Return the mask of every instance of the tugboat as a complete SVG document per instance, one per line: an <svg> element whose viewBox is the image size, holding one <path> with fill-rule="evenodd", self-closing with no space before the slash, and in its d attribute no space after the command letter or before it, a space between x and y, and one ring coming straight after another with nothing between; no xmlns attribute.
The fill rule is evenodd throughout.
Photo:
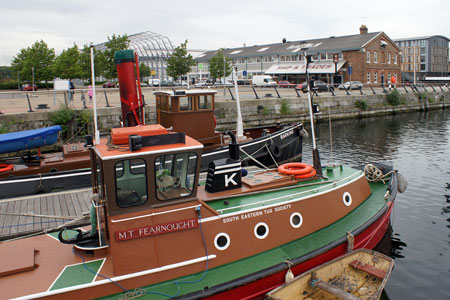
<svg viewBox="0 0 450 300"><path fill-rule="evenodd" d="M283 165L278 169L260 172L251 176L243 176L238 144L229 144L229 158L213 160L209 165L206 183L198 182L203 144L182 133L169 132L162 125L145 125L133 128L116 128L111 131L112 141L103 140L90 148L91 154L93 188L91 226L77 230L64 229L60 232L0 243L0 288L4 298L84 299L88 298L117 299L139 298L162 299L179 296L188 299L238 299L258 297L283 283L285 274L289 271L296 275L346 252L348 248L373 248L383 236L388 226L397 190L397 172L391 168L382 170L390 179L369 184L364 172L341 165L324 167L322 176L318 176L311 166L298 163Z"/></svg>
<svg viewBox="0 0 450 300"><path fill-rule="evenodd" d="M398 172L388 165L370 166L363 171L340 165L321 167L317 149L314 149L315 167L301 163L284 164L278 168L244 176L238 142L229 144L228 158L215 159L209 163L205 183L199 180L203 144L183 133L172 132L160 125L144 125L136 127L111 129L111 141L96 139L90 148L93 192L90 227L74 229L63 229L59 232L0 243L0 288L3 297L18 299L164 299L170 298L197 299L257 299L284 283L286 277L292 277L358 248L373 249L387 231L398 187Z"/></svg>

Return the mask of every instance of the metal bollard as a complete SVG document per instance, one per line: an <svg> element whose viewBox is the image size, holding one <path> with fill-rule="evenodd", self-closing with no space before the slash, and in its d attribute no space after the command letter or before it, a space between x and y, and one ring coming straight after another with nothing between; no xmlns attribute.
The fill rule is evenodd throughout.
<svg viewBox="0 0 450 300"><path fill-rule="evenodd" d="M255 95L256 99L260 99L259 98L255 89L253 85L252 87L253 91Z"/></svg>

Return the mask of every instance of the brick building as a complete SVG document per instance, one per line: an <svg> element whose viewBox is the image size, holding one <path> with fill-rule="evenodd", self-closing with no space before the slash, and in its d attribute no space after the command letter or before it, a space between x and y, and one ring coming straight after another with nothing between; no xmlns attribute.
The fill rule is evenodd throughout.
<svg viewBox="0 0 450 300"><path fill-rule="evenodd" d="M238 79L251 79L252 76L265 74L274 76L279 80L288 80L294 83L299 83L305 80L305 70L303 54L303 49L307 49L306 54L312 56L312 63L308 70L312 76L334 84L351 80L358 80L366 84L377 85L388 82L391 77L396 77L397 83L401 81L400 61L399 56L400 48L383 32L377 32L369 33L366 25L361 25L359 34L344 36L298 41L286 41L284 38L282 43L248 46L223 50L226 57L232 58L233 62L238 68ZM208 62L217 52L217 50L206 52L197 57L196 61L203 64L201 74L197 67L193 67L192 72L194 76L202 74L202 79L209 77ZM333 61L334 54L338 56L339 60L335 65Z"/></svg>

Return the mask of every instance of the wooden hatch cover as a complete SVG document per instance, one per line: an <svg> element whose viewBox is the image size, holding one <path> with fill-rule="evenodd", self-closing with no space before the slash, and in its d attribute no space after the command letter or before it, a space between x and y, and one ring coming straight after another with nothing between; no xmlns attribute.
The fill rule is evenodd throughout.
<svg viewBox="0 0 450 300"><path fill-rule="evenodd" d="M35 255L40 251L32 248L26 248L16 249L13 251L11 251L0 253L1 262L0 267L0 277L32 270L38 267L38 264L35 263Z"/></svg>

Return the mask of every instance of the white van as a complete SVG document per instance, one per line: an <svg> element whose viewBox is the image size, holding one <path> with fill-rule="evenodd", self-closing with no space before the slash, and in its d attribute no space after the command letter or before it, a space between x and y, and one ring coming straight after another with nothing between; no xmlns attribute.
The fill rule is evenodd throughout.
<svg viewBox="0 0 450 300"><path fill-rule="evenodd" d="M149 86L159 86L160 82L160 80L158 79L149 79Z"/></svg>
<svg viewBox="0 0 450 300"><path fill-rule="evenodd" d="M276 86L277 84L270 75L254 75L252 79L252 84L256 86Z"/></svg>

